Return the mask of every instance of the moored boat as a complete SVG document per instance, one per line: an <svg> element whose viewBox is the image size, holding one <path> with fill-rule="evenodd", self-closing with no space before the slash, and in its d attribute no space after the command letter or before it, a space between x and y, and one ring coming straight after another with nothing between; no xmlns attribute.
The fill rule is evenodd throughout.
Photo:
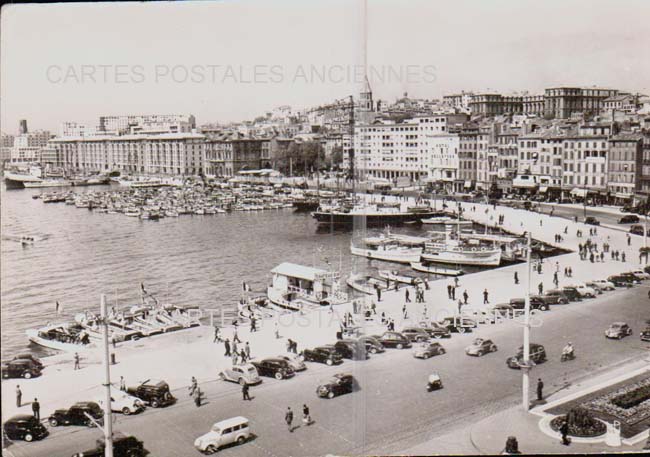
<svg viewBox="0 0 650 457"><path fill-rule="evenodd" d="M458 276L464 274L463 270L447 268L433 265L429 265L419 262L414 262L410 264L411 268L417 271L426 273L430 274L450 276Z"/></svg>
<svg viewBox="0 0 650 457"><path fill-rule="evenodd" d="M422 253L422 248L416 248L402 247L390 240L381 244L365 248L351 245L350 249L352 254L355 255L365 257L369 259L408 264L410 263L419 261Z"/></svg>

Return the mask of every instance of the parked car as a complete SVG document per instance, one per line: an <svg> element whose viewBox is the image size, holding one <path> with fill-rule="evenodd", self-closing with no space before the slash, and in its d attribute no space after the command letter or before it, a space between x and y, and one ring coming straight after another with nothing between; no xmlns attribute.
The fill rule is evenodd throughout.
<svg viewBox="0 0 650 457"><path fill-rule="evenodd" d="M42 375L41 374L41 370L33 361L26 359L19 359L2 363L1 372L2 378L6 379L9 378L21 378L28 379Z"/></svg>
<svg viewBox="0 0 650 457"><path fill-rule="evenodd" d="M365 343L350 339L345 339L337 341L333 346L335 350L344 358L355 360L365 360L369 358L369 354L366 349L366 345Z"/></svg>
<svg viewBox="0 0 650 457"><path fill-rule="evenodd" d="M252 385L261 383L262 381L255 366L251 364L242 364L227 368L218 374L221 380L239 383L241 385L247 384Z"/></svg>
<svg viewBox="0 0 650 457"><path fill-rule="evenodd" d="M561 288L562 291L565 295L570 301L580 301L582 300L582 296L578 290L576 288L568 286L566 286Z"/></svg>
<svg viewBox="0 0 650 457"><path fill-rule="evenodd" d="M290 365L295 372L299 371L303 371L307 369L306 365L303 360L302 356L296 355L284 354L277 357L284 360Z"/></svg>
<svg viewBox="0 0 650 457"><path fill-rule="evenodd" d="M385 348L379 340L378 338L368 335L362 335L358 337L358 341L363 342L366 346L367 351L372 354L382 353L385 352Z"/></svg>
<svg viewBox="0 0 650 457"><path fill-rule="evenodd" d="M433 321L421 321L419 324L420 328L424 329L429 335L431 337L438 339L438 338L449 337L451 336L449 329Z"/></svg>
<svg viewBox="0 0 650 457"><path fill-rule="evenodd" d="M639 217L631 214L632 215L627 215L622 217L618 220L618 224L638 223L639 221Z"/></svg>
<svg viewBox="0 0 650 457"><path fill-rule="evenodd" d="M44 366L39 358L32 355L33 354L27 353L22 353L15 356L14 356L12 360L28 360L32 361L34 365L38 367L41 371L43 370Z"/></svg>
<svg viewBox="0 0 650 457"><path fill-rule="evenodd" d="M641 225L632 225L629 230L629 234L630 233L642 236L644 235L644 227ZM650 230L647 231L650 232Z"/></svg>
<svg viewBox="0 0 650 457"><path fill-rule="evenodd" d="M241 416L221 421L214 424L209 432L197 438L194 443L195 448L204 453L209 454L217 452L221 447L235 443L239 444L243 444L252 437L248 419Z"/></svg>
<svg viewBox="0 0 650 457"><path fill-rule="evenodd" d="M113 439L113 457L144 457L147 453L142 442L135 437L125 435L120 432L114 432ZM103 457L105 454L105 443L103 438L96 440L96 447L93 449L84 451L73 455L72 457Z"/></svg>
<svg viewBox="0 0 650 457"><path fill-rule="evenodd" d="M588 225L592 225L599 226L600 224L600 223L596 218L592 216L589 216L585 218L584 223Z"/></svg>
<svg viewBox="0 0 650 457"><path fill-rule="evenodd" d="M615 285L609 281L605 280L594 280L586 283L587 286L591 287L596 290L601 292L606 291L614 290L615 289Z"/></svg>
<svg viewBox="0 0 650 457"><path fill-rule="evenodd" d="M568 287L576 290L580 296L580 297L585 298L594 298L597 294L596 290L582 283L576 283L578 284L573 284L569 286Z"/></svg>
<svg viewBox="0 0 650 457"><path fill-rule="evenodd" d="M327 381L317 387L316 393L320 397L325 398L325 397L330 399L336 396L353 392L355 380L351 374L343 373L335 374L335 375Z"/></svg>
<svg viewBox="0 0 650 457"><path fill-rule="evenodd" d="M32 415L21 414L12 417L5 422L3 428L4 432L9 439L14 440L23 440L28 442L45 438L49 433L47 429Z"/></svg>
<svg viewBox="0 0 650 457"><path fill-rule="evenodd" d="M101 423L104 413L98 404L93 402L79 402L74 404L68 409L56 409L53 414L49 416L48 421L51 426L54 427L61 425L83 425L91 427L95 426L95 423L87 416L89 415L96 421Z"/></svg>
<svg viewBox="0 0 650 457"><path fill-rule="evenodd" d="M609 328L605 331L605 337L612 339L621 339L624 337L632 334L632 330L629 325L623 322L616 322L611 324Z"/></svg>
<svg viewBox="0 0 650 457"><path fill-rule="evenodd" d="M546 353L543 345L534 343L530 343L529 348L529 360L537 364L546 361ZM521 363L523 360L523 346L519 347L517 352L514 356L510 357L506 360L506 363L509 368L517 369L521 368Z"/></svg>
<svg viewBox="0 0 650 457"><path fill-rule="evenodd" d="M175 403L176 398L172 396L169 386L165 381L159 380L147 380L138 385L127 388L127 393L141 400L146 404L155 408L167 406Z"/></svg>
<svg viewBox="0 0 650 457"><path fill-rule="evenodd" d="M613 283L617 287L631 287L638 281L631 277L622 275L612 275L607 278L609 282Z"/></svg>
<svg viewBox="0 0 650 457"><path fill-rule="evenodd" d="M552 297L545 299L541 296L537 295L530 295L530 309L538 309L542 311L547 311L549 308L549 302L556 299ZM525 309L525 298L519 298L515 299L510 299L510 306L514 309Z"/></svg>
<svg viewBox="0 0 650 457"><path fill-rule="evenodd" d="M404 335L398 332L388 331L379 337L379 340L384 347L401 349L406 348L410 348L411 344L410 340Z"/></svg>
<svg viewBox="0 0 650 457"><path fill-rule="evenodd" d="M139 399L122 391L116 390L112 390L111 395L111 411L120 412L125 415L137 413L145 409L144 403ZM102 397L95 400L102 408L105 403L105 399Z"/></svg>
<svg viewBox="0 0 650 457"><path fill-rule="evenodd" d="M413 357L418 358L427 359L433 356L445 354L446 351L442 345L438 342L430 342L428 343L424 343L420 346L416 346L413 352Z"/></svg>
<svg viewBox="0 0 650 457"><path fill-rule="evenodd" d="M636 279L641 280L645 280L650 279L650 274L641 269L640 269L629 272L629 274L633 275Z"/></svg>
<svg viewBox="0 0 650 457"><path fill-rule="evenodd" d="M474 320L467 318L460 318L456 316L452 317L448 317L439 322L440 325L446 328L453 333L460 333L471 332L473 328L477 328L477 324Z"/></svg>
<svg viewBox="0 0 650 457"><path fill-rule="evenodd" d="M503 318L510 318L515 316L519 312L508 303L501 303L493 306L487 311L495 316L499 316Z"/></svg>
<svg viewBox="0 0 650 457"><path fill-rule="evenodd" d="M465 354L473 356L483 356L484 354L497 351L497 346L490 339L476 338L472 344L465 349Z"/></svg>
<svg viewBox="0 0 650 457"><path fill-rule="evenodd" d="M343 362L341 355L332 347L322 346L312 349L305 349L303 353L303 357L305 361L309 361L323 363L330 365L339 364Z"/></svg>
<svg viewBox="0 0 650 457"><path fill-rule="evenodd" d="M412 342L424 342L429 340L430 336L428 332L423 328L417 327L406 327L401 330L401 333L405 336Z"/></svg>
<svg viewBox="0 0 650 457"><path fill-rule="evenodd" d="M256 368L259 375L261 376L272 377L278 380L286 379L294 376L295 372L285 360L277 358L266 358L264 359L251 361L251 364Z"/></svg>
<svg viewBox="0 0 650 457"><path fill-rule="evenodd" d="M565 292L561 289L550 289L544 292L543 296L549 299L557 301L558 304L567 304L571 301Z"/></svg>
<svg viewBox="0 0 650 457"><path fill-rule="evenodd" d="M640 339L641 341L650 342L650 327L646 327L640 334Z"/></svg>

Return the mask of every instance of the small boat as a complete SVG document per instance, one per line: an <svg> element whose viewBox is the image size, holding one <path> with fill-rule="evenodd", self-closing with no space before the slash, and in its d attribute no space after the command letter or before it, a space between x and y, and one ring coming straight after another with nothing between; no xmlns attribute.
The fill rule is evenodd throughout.
<svg viewBox="0 0 650 457"><path fill-rule="evenodd" d="M401 274L397 271L381 270L378 273L379 277L393 282L397 282L410 285L415 285L423 282L422 279L416 276Z"/></svg>
<svg viewBox="0 0 650 457"><path fill-rule="evenodd" d="M26 333L30 341L41 346L57 350L69 352L77 352L94 346L90 339L90 335L80 324L74 323L58 323L54 324L49 324L43 327L36 329L27 329Z"/></svg>
<svg viewBox="0 0 650 457"><path fill-rule="evenodd" d="M364 257L370 259L409 264L410 263L420 261L422 250L421 248L414 248L402 247L392 241L388 241L372 248L363 248L351 246L351 254Z"/></svg>
<svg viewBox="0 0 650 457"><path fill-rule="evenodd" d="M431 265L426 265L420 262L414 262L410 264L411 268L417 271L432 274L450 276L458 276L464 274L463 270L452 269L443 267L439 267Z"/></svg>
<svg viewBox="0 0 650 457"><path fill-rule="evenodd" d="M376 293L376 289L386 290L387 286L386 281L367 275L355 274L351 274L346 281L347 285L353 289L359 292L370 295L374 295Z"/></svg>

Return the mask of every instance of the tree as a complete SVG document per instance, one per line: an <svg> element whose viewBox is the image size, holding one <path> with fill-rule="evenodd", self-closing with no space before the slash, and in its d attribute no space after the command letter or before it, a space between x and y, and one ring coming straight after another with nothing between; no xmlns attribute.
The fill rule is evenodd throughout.
<svg viewBox="0 0 650 457"><path fill-rule="evenodd" d="M330 155L329 160L329 164L330 168L334 168L338 169L342 163L343 161L343 150L342 146L338 145L337 145L332 149L332 153Z"/></svg>
<svg viewBox="0 0 650 457"><path fill-rule="evenodd" d="M292 143L287 149L284 154L278 161L278 168L284 173L288 175L291 168L293 168L293 174L298 175L303 174L307 175L325 165L325 155L322 145L318 142L311 141L309 142Z"/></svg>

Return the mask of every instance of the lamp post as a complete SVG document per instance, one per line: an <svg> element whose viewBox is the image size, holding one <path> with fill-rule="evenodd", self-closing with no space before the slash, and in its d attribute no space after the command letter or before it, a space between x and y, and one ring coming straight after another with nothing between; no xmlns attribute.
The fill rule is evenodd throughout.
<svg viewBox="0 0 650 457"><path fill-rule="evenodd" d="M529 371L531 367L530 364L530 298L531 276L531 251L532 243L531 232L528 230L528 238L527 242L528 246L527 251L527 274L525 300L525 309L523 335L523 363L521 367L522 371L522 405L525 411L529 411Z"/></svg>

